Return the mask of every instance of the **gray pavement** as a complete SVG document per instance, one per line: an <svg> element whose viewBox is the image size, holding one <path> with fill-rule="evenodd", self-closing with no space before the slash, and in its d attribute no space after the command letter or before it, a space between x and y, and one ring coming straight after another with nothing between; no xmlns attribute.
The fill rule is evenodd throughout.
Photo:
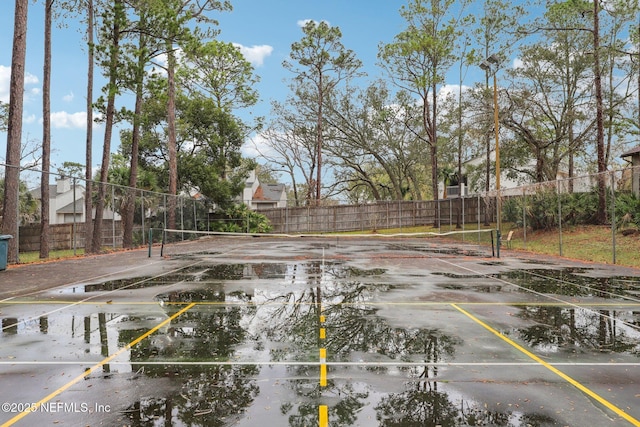
<svg viewBox="0 0 640 427"><path fill-rule="evenodd" d="M420 239L297 238L216 238L168 246L162 258L157 247L149 259L147 249L11 268L0 273L0 375L2 379L0 425L76 425L347 426L483 425L528 426L640 425L640 269L584 263L505 250L500 259L486 257L486 251Z"/></svg>

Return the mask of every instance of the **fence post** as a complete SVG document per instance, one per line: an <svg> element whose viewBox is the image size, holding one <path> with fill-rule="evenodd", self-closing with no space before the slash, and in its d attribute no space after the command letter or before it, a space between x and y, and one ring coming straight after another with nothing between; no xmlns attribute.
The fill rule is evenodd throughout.
<svg viewBox="0 0 640 427"><path fill-rule="evenodd" d="M163 208L164 206L163 213L163 229L166 229L167 227L167 201L166 194L163 194Z"/></svg>
<svg viewBox="0 0 640 427"><path fill-rule="evenodd" d="M116 246L116 242L115 221L115 189L113 185L111 185L111 197L112 205L111 209L112 219L112 247L114 250Z"/></svg>
<svg viewBox="0 0 640 427"><path fill-rule="evenodd" d="M562 228L562 214L561 203L560 186L560 182L558 179L556 182L556 189L558 201L558 214L559 236L559 255L563 257L563 251Z"/></svg>
<svg viewBox="0 0 640 427"><path fill-rule="evenodd" d="M184 230L184 198L182 197L180 197L180 212L181 226L181 230ZM181 235L181 239L184 240L184 232L182 231Z"/></svg>
<svg viewBox="0 0 640 427"><path fill-rule="evenodd" d="M198 230L197 223L197 213L196 200L194 197L193 202L193 230L196 231Z"/></svg>
<svg viewBox="0 0 640 427"><path fill-rule="evenodd" d="M616 203L615 186L615 171L611 171L611 219L612 241L612 261L615 266L617 260L616 257L616 222L615 207Z"/></svg>
<svg viewBox="0 0 640 427"><path fill-rule="evenodd" d="M145 220L144 199L144 191L140 189L141 207L141 223L142 229L141 233L142 239L142 243L144 246L145 242Z"/></svg>
<svg viewBox="0 0 640 427"><path fill-rule="evenodd" d="M481 208L481 204L480 195L478 192L477 199L477 207L476 211L477 221L477 230L480 230L481 228L481 218L480 220L481 215L480 212ZM478 231L478 244L480 244L480 234Z"/></svg>
<svg viewBox="0 0 640 427"><path fill-rule="evenodd" d="M73 218L72 235L72 239L73 253L75 257L77 255L76 250L76 177L73 177Z"/></svg>
<svg viewBox="0 0 640 427"><path fill-rule="evenodd" d="M522 211L523 217L523 237L524 249L527 250L527 237L526 208L527 205L526 190L524 186L522 187L523 191L523 207Z"/></svg>
<svg viewBox="0 0 640 427"><path fill-rule="evenodd" d="M153 234L153 228L150 228L149 230L148 249L148 257L151 258L152 252ZM143 231L143 241L144 239L144 229Z"/></svg>

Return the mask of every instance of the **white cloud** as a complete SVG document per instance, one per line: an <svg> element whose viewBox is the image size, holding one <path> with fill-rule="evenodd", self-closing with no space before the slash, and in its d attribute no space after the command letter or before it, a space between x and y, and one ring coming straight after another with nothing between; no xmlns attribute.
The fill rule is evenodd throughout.
<svg viewBox="0 0 640 427"><path fill-rule="evenodd" d="M439 93L439 96L444 97L446 97L453 94L457 96L460 92L460 91L464 92L470 89L470 87L465 85L446 84L447 85L442 86Z"/></svg>
<svg viewBox="0 0 640 427"><path fill-rule="evenodd" d="M241 148L241 151L244 157L255 159L263 158L266 155L274 155L273 149L270 147L269 142L267 138L264 134L254 134L245 142Z"/></svg>
<svg viewBox="0 0 640 427"><path fill-rule="evenodd" d="M51 123L54 128L86 128L86 120L87 116L85 112L68 113L64 111L51 113Z"/></svg>
<svg viewBox="0 0 640 427"><path fill-rule="evenodd" d="M11 67L0 65L0 102L8 103L10 99L10 87ZM25 73L25 86L40 83L37 77L29 73ZM30 89L29 93L36 94L40 94L40 88Z"/></svg>
<svg viewBox="0 0 640 427"><path fill-rule="evenodd" d="M273 47L268 45L254 45L250 47L244 46L235 42L233 45L238 48L245 58L254 66L259 67L263 65L265 58L269 57L273 51Z"/></svg>
<svg viewBox="0 0 640 427"><path fill-rule="evenodd" d="M33 114L31 114L27 116L23 116L23 124L28 124L35 123L36 121L36 116Z"/></svg>
<svg viewBox="0 0 640 427"><path fill-rule="evenodd" d="M5 102L5 103L9 102L9 97L10 75L10 67L6 67L0 64L0 101Z"/></svg>
<svg viewBox="0 0 640 427"><path fill-rule="evenodd" d="M39 79L35 76L27 72L26 74L25 72L25 82L24 80L25 85L35 84L39 83Z"/></svg>
<svg viewBox="0 0 640 427"><path fill-rule="evenodd" d="M72 91L68 94L63 96L63 101L67 102L71 102L74 98L74 93Z"/></svg>

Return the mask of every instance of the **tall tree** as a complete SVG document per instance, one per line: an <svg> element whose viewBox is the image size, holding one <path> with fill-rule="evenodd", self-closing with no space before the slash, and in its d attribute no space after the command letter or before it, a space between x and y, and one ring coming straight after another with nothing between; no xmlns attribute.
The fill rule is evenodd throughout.
<svg viewBox="0 0 640 427"><path fill-rule="evenodd" d="M303 36L301 40L292 44L290 56L291 60L283 63L284 67L295 74L294 78L298 88L306 90L297 93L312 97L314 105L316 124L315 134L316 138L316 169L315 196L316 204L320 204L322 184L323 114L324 104L338 85L342 82L358 75L361 65L361 61L357 59L353 51L345 48L341 41L342 34L339 28L330 26L327 22L320 22L308 21L303 28Z"/></svg>
<svg viewBox="0 0 640 427"><path fill-rule="evenodd" d="M486 0L483 4L477 28L472 33L479 47L476 53L476 61L480 63L490 56L495 54L499 58L508 57L517 41L518 37L519 20L526 15L526 10L522 4L501 0ZM493 105L482 110L487 112L488 117L484 120L485 162L485 191L490 191L491 173L491 144L494 124L493 111ZM490 87L490 70L486 69L484 89L489 93ZM492 105L491 96L485 98Z"/></svg>
<svg viewBox="0 0 640 427"><path fill-rule="evenodd" d="M105 14L105 20L104 27L106 44L102 46L105 53L105 69L108 80L105 90L107 97L105 115L105 130L103 144L103 150L97 196L95 219L91 247L91 252L99 252L102 245L102 222L105 204L109 165L112 133L115 120L115 102L118 91L118 70L120 63L120 50L121 34L127 21L123 0L113 0L111 7Z"/></svg>
<svg viewBox="0 0 640 427"><path fill-rule="evenodd" d="M87 54L87 83L86 106L86 128L85 151L85 193L84 197L85 207L85 233L86 239L85 248L85 252L91 252L92 246L89 241L89 236L93 236L93 217L92 219L93 201L91 196L93 190L92 171L93 119L93 105L94 53L94 0L86 0L86 18L87 26L86 33L88 53Z"/></svg>
<svg viewBox="0 0 640 427"><path fill-rule="evenodd" d="M346 91L334 102L328 105L326 115L328 123L332 131L332 138L327 145L327 149L335 163L334 168L343 179L337 183L339 191L358 196L359 201L370 195L366 200L400 200L410 197L415 200L422 200L422 190L420 181L424 181L420 167L420 160L427 154L426 147L406 126L407 118L414 116L415 103L406 93L400 92L394 97L384 82L376 81L364 90L352 88ZM423 179L416 179L419 175Z"/></svg>
<svg viewBox="0 0 640 427"><path fill-rule="evenodd" d="M185 63L180 71L179 76L181 83L193 93L199 93L212 98L217 108L224 109L228 111L250 107L258 101L258 93L255 85L259 82L259 77L254 74L254 69L250 62L245 59L239 48L230 43L223 42L218 40L212 40L206 43L197 42L186 48L185 53Z"/></svg>
<svg viewBox="0 0 640 427"><path fill-rule="evenodd" d="M204 14L207 12L232 10L230 1L208 0L162 0L158 5L164 13L158 15L161 19L155 22L160 26L161 36L165 43L167 59L167 66L166 64L168 88L167 117L167 126L169 165L169 181L168 228L176 228L176 199L178 180L178 171L176 133L176 117L175 113L177 92L175 74L177 65L176 52L177 48L193 41L194 37L204 39L212 37L216 32L211 28L203 34L196 30L192 31L190 27L194 22L216 25L216 21Z"/></svg>
<svg viewBox="0 0 640 427"><path fill-rule="evenodd" d="M529 172L535 182L556 180L561 164L572 166L574 155L584 147L586 141L592 137L595 124L589 113L593 105L592 89L589 83L592 77L592 55L586 54L591 42L588 33L578 30L567 30L572 27L579 27L584 21L580 11L559 5L550 7L544 17L549 28L568 28L562 31L552 29L544 30L539 41L523 47L521 51L522 65L509 71L509 75L515 78L513 88L505 92L509 101L501 115L503 124L514 132L520 142L527 146L535 161L535 169ZM530 165L523 165L522 171Z"/></svg>
<svg viewBox="0 0 640 427"><path fill-rule="evenodd" d="M430 149L431 173L431 192L434 199L438 198L438 152L437 121L438 107L437 90L444 82L444 76L456 59L454 52L455 44L459 33L458 26L461 22L460 7L452 8L457 2L453 0L410 0L408 5L402 7L400 13L407 23L407 28L396 36L393 42L381 46L378 56L382 67L396 85L418 97L422 107L421 128L413 131L422 137Z"/></svg>
<svg viewBox="0 0 640 427"><path fill-rule="evenodd" d="M297 207L305 202L309 203L312 198L313 177L317 163L315 158L317 142L314 130L314 122L300 113L295 101L300 101L291 97L285 104L274 102L272 107L271 120L262 135L265 139L264 144L254 144L261 158L268 162L274 170L282 171L288 176L292 184L293 198ZM298 183L298 176L304 177L304 183Z"/></svg>
<svg viewBox="0 0 640 427"><path fill-rule="evenodd" d="M209 200L224 209L232 203L235 196L241 193L250 169L254 167L253 162L243 163L240 149L244 140L244 130L241 122L225 109L216 107L216 100L199 95L191 95L178 97L178 140L185 142L184 146L190 145L189 149L178 154L183 184L191 188L195 188Z"/></svg>
<svg viewBox="0 0 640 427"><path fill-rule="evenodd" d="M40 247L39 258L46 259L49 255L49 183L50 161L51 132L50 125L50 99L51 77L51 55L52 17L54 0L45 0L44 51L43 80L43 129L42 152L41 196L41 216Z"/></svg>
<svg viewBox="0 0 640 427"><path fill-rule="evenodd" d="M607 216L606 201L606 179L605 174L607 167L605 156L604 137L604 117L603 104L602 81L602 74L600 62L601 51L600 44L600 0L593 0L593 28L592 32L593 40L593 58L594 80L596 103L596 136L598 183L598 201L597 220L599 224L605 224Z"/></svg>
<svg viewBox="0 0 640 427"><path fill-rule="evenodd" d="M138 40L123 47L127 71L124 78L124 86L135 94L134 110L132 114L132 131L127 135L131 138L130 161L128 184L129 189L123 196L123 207L120 211L123 224L123 247L128 248L133 246L133 236L134 216L139 160L139 149L141 134L142 110L145 87L153 87L153 85L146 85L145 81L147 74L145 70L153 57L157 55L160 49L157 39L153 37L154 33L153 1L133 2L133 11L138 15L138 20L129 33Z"/></svg>
<svg viewBox="0 0 640 427"><path fill-rule="evenodd" d="M8 262L18 262L18 228L19 208L18 204L20 180L20 154L22 134L23 95L24 87L27 28L28 0L15 0L13 42L10 85L10 102L8 120L6 157L4 188L2 234L12 234L17 239L11 239L8 243L8 251L7 258Z"/></svg>

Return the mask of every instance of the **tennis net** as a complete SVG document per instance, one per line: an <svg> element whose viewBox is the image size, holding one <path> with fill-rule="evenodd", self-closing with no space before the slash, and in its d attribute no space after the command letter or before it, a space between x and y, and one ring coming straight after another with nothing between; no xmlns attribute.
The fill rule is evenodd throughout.
<svg viewBox="0 0 640 427"><path fill-rule="evenodd" d="M253 233L219 232L173 229L163 229L160 256L171 257L216 254L239 245L270 245L276 252L282 243L297 246L301 250L321 247L325 249L344 247L349 244L356 245L360 248L381 245L411 249L435 256L462 256L499 257L498 235L495 229L464 230L444 232L433 232L429 231L419 232L386 233L382 232L355 233L295 234L273 233Z"/></svg>

